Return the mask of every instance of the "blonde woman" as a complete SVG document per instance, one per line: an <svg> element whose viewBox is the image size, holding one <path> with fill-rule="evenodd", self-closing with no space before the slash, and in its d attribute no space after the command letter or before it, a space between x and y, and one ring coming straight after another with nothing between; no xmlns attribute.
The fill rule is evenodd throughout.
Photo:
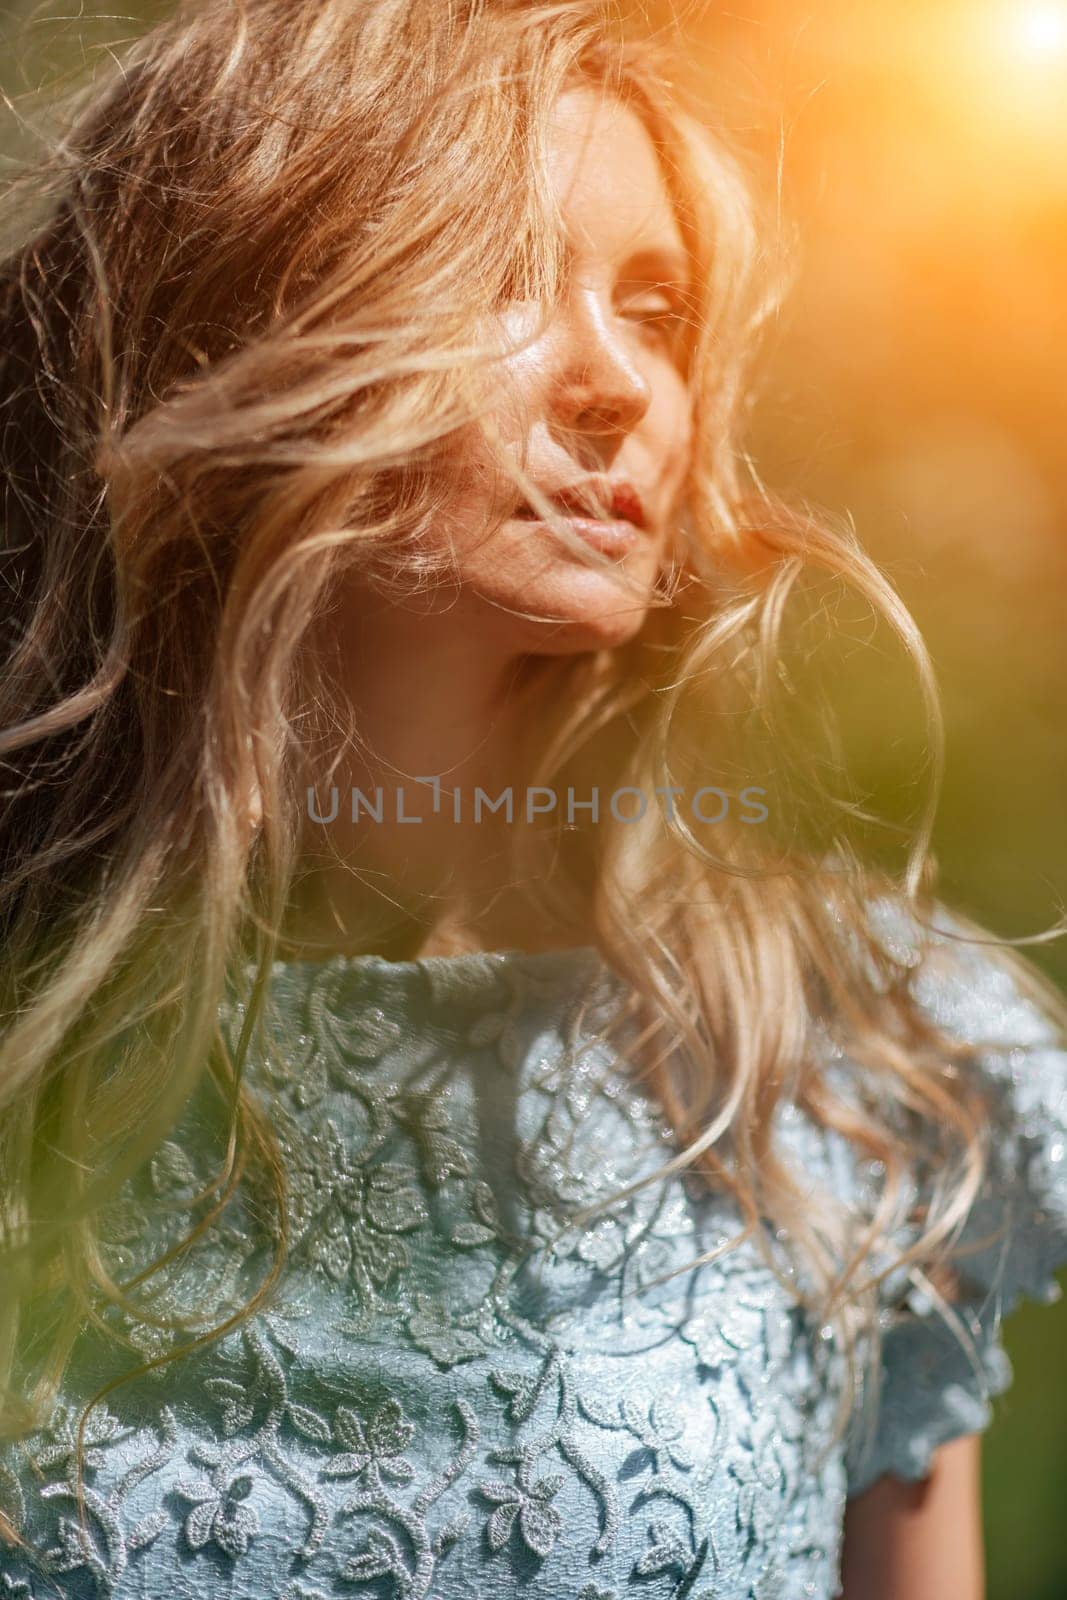
<svg viewBox="0 0 1067 1600"><path fill-rule="evenodd" d="M743 171L676 86L668 50L585 4L510 5L492 0L199 0L155 27L91 93L42 174L3 273L3 930L0 1577L5 1595L117 1597L542 1596L549 1600L946 1600L983 1594L977 1441L1009 1376L998 1325L1022 1294L1046 1297L1067 1254L1067 1069L1062 1006L1028 966L933 898L928 807L901 878L864 862L849 793L816 786L834 748L831 713L789 649L807 582L851 585L899 634L937 721L929 662L904 607L850 535L775 502L743 455L746 371L773 292Z"/></svg>

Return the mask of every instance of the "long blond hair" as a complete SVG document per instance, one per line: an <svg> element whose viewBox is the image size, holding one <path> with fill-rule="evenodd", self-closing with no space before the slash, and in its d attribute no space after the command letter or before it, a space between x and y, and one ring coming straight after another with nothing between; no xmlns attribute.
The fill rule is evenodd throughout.
<svg viewBox="0 0 1067 1600"><path fill-rule="evenodd" d="M106 88L94 87L31 189L52 207L11 250L0 281L6 599L2 728L0 1148L2 1152L0 1352L4 1431L30 1427L57 1382L77 1330L110 1302L152 1322L153 1312L109 1273L97 1226L103 1208L173 1127L194 1086L210 1073L229 1110L228 1160L188 1215L190 1248L244 1179L269 1177L280 1221L273 1270L241 1315L263 1302L284 1263L285 1176L266 1111L243 1077L296 866L309 734L355 721L310 678L304 645L349 571L401 588L436 578L420 535L447 502L452 441L466 427L492 428L491 395L500 352L486 337L486 311L517 295L551 313L562 265L544 159L549 112L563 87L598 84L637 109L655 141L697 271L688 370L696 440L670 589L624 648L532 662L527 684L533 782L698 789L712 749L718 785L769 784L778 820L774 829L723 820L715 853L683 817L601 818L593 838L515 832L516 866L561 934L587 928L644 1008L639 1070L678 1131L678 1158L734 1193L750 1237L766 1219L806 1266L792 1284L851 1346L879 1276L864 1270L898 1222L911 1148L890 1108L921 1114L939 1134L946 1177L909 1259L930 1268L979 1188L985 1155L984 1106L960 1052L908 999L904 967L870 929L872 895L904 896L923 925L935 876L929 847L942 739L931 664L905 607L847 527L775 498L740 445L758 336L782 293L743 166L690 103L668 50L583 0L516 5L497 0L200 0L134 43ZM811 574L852 587L888 623L914 662L931 733L927 797L900 876L865 863L853 837L856 797L818 787L809 738L833 739L830 709L785 670L789 601ZM788 1095L886 1167L882 1196L862 1228L832 1200L817 1207L772 1140L775 1107ZM880 1087L882 1111L843 1104L813 1067L812 1019L828 1013ZM251 970L247 1023L234 1060L219 1029L219 998ZM56 1302L44 1333L33 1392L21 1381L19 1330ZM206 1318L188 1330L199 1344L223 1331Z"/></svg>

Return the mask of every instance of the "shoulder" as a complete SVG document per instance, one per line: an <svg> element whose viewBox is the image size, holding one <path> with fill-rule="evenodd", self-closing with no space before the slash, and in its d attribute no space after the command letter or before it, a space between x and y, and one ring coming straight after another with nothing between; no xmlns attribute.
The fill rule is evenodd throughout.
<svg viewBox="0 0 1067 1600"><path fill-rule="evenodd" d="M987 1045L991 1050L1067 1043L1067 1000L1018 950L960 911L938 900L922 913L898 897L879 896L869 903L870 928L883 947L911 970L910 988L915 1000L945 1031L977 1046Z"/></svg>
<svg viewBox="0 0 1067 1600"><path fill-rule="evenodd" d="M963 1048L953 1066L981 1089L986 1118L982 1130L984 1157L980 1187L949 1232L945 1258L953 1288L950 1303L920 1270L896 1271L880 1285L882 1340L877 1399L866 1411L865 1443L856 1445L850 1461L849 1494L858 1495L886 1472L911 1482L929 1475L935 1448L964 1434L981 1432L992 1421L991 1400L1010 1385L1013 1373L1001 1340L1001 1320L1023 1298L1046 1303L1061 1297L1056 1275L1067 1261L1067 1049L1062 998L1036 970L971 920L939 903L922 919L901 903L885 900L872 907L872 927L908 973L908 987L918 1012ZM935 1167L922 1175L922 1197L944 1177ZM906 1248L913 1235L903 1228L898 1243Z"/></svg>
<svg viewBox="0 0 1067 1600"><path fill-rule="evenodd" d="M997 1287L1005 1311L1024 1293L1043 1300L1055 1296L1051 1276L1067 1253L1067 1001L1036 967L966 916L938 902L924 928L898 905L878 909L887 938L900 940L910 967L910 991L917 1010L964 1049L958 1069L982 1089L988 1114L986 1178L966 1227L973 1244L980 1226L997 1224L1003 1238L996 1257ZM987 1279L994 1271L994 1255L977 1250L971 1257L971 1272Z"/></svg>

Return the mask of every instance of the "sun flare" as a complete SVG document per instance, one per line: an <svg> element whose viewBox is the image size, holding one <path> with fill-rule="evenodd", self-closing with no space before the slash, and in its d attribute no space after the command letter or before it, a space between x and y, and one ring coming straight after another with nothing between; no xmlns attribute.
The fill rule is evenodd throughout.
<svg viewBox="0 0 1067 1600"><path fill-rule="evenodd" d="M1015 30L1017 42L1027 54L1040 58L1054 56L1067 56L1067 4L1043 4L1027 6L1020 9L1015 18Z"/></svg>

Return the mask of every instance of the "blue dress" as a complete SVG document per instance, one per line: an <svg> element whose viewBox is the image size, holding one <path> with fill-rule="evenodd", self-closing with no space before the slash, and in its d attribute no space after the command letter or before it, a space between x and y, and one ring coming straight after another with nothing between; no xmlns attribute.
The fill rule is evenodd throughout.
<svg viewBox="0 0 1067 1600"><path fill-rule="evenodd" d="M972 1058L993 1094L996 1121L991 1171L959 1244L1001 1233L966 1261L954 1329L903 1273L883 1283L881 1382L834 1443L843 1361L831 1328L814 1326L749 1240L716 1261L664 1278L737 1232L739 1219L724 1196L680 1173L644 1187L584 1227L566 1221L580 1207L663 1165L676 1148L662 1115L597 1034L627 990L595 950L484 953L392 963L373 956L275 964L269 988L271 1048L253 1080L270 1107L292 1182L287 1267L268 1303L223 1340L109 1393L87 1420L84 1520L79 1519L72 1465L79 1407L111 1377L170 1346L172 1334L130 1321L131 1356L87 1330L80 1338L58 1405L42 1432L0 1450L0 1505L26 1541L22 1551L0 1546L0 1596L188 1600L322 1600L364 1596L417 1600L635 1600L828 1600L839 1593L844 1502L885 1473L921 1478L937 1445L988 1425L991 1399L1012 1379L998 1326L1021 1295L1056 1299L1055 1271L1067 1258L1067 1047L989 953L943 941L914 975L919 1001L962 1038L991 1040ZM168 1222L216 1167L194 1102L184 1121L110 1213L107 1249L116 1274L130 1276L168 1243ZM161 1306L220 1313L241 1303L269 1256L254 1188L229 1204L191 1268L175 1261L157 1291ZM877 1189L879 1169L786 1104L778 1136L813 1179L863 1205ZM823 1031L824 1068L844 1094L859 1071ZM907 922L880 902L886 939L908 940ZM226 1002L222 1023L235 1040L240 1007Z"/></svg>

